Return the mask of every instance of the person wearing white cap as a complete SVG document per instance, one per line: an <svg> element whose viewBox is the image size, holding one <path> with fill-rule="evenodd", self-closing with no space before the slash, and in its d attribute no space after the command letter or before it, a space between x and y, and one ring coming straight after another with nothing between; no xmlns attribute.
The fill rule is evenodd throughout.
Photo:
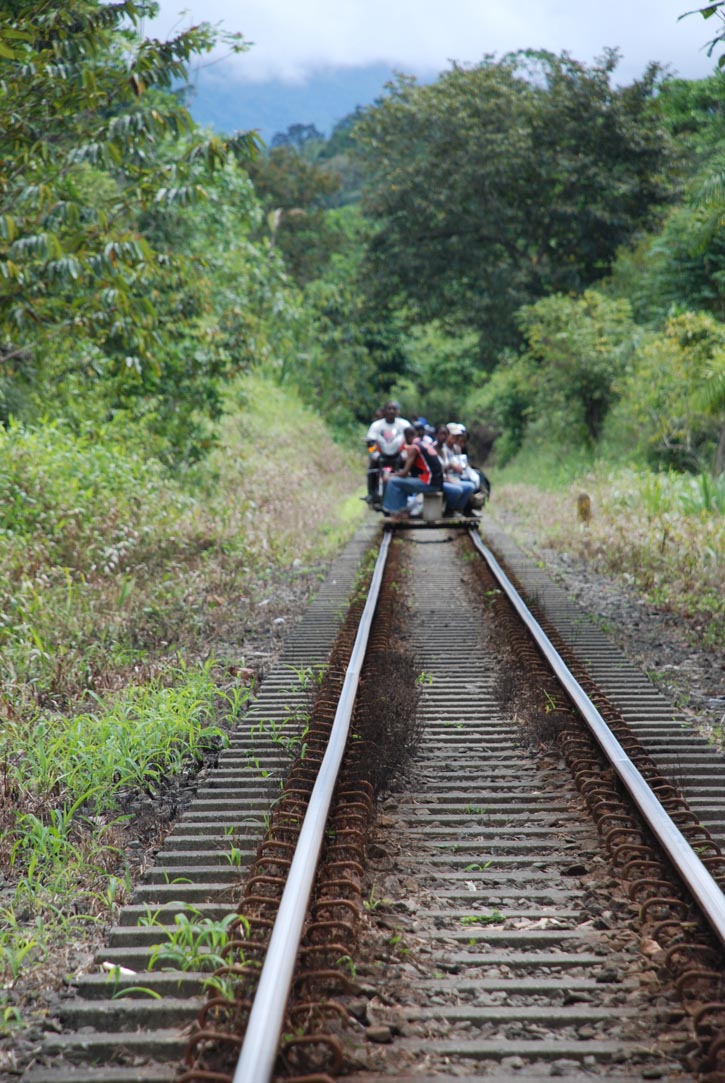
<svg viewBox="0 0 725 1083"><path fill-rule="evenodd" d="M443 488L448 512L464 511L468 505L475 486L463 476L465 466L460 453L460 448L456 441L461 434L462 426L456 423L450 423L445 426L439 426L436 436L436 446L443 465Z"/></svg>

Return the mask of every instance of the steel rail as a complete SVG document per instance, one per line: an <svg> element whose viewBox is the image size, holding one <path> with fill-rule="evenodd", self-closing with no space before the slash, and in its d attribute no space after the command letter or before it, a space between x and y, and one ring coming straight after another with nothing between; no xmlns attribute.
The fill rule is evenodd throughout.
<svg viewBox="0 0 725 1083"><path fill-rule="evenodd" d="M347 742L354 702L392 535L387 531L383 537L347 670L327 747L303 822L254 998L242 1047L232 1083L270 1083L303 927L334 789Z"/></svg>
<svg viewBox="0 0 725 1083"><path fill-rule="evenodd" d="M577 709L605 755L616 771L652 832L697 903L720 942L725 947L725 897L720 888L668 814L628 756L589 697L573 676L546 634L532 614L490 550L485 546L476 529L472 527L470 534L474 545L486 561L492 573L532 635L570 699Z"/></svg>

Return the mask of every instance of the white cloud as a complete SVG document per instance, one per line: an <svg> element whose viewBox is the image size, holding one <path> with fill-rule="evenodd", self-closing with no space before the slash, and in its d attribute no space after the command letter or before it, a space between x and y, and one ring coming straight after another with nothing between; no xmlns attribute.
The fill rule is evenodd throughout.
<svg viewBox="0 0 725 1083"><path fill-rule="evenodd" d="M226 30L241 32L254 45L250 52L233 61L240 80L259 81L274 78L301 80L312 70L335 65L356 65L382 61L403 70L438 71L448 66L448 61L475 62L487 53L502 53L528 47L570 52L577 59L590 63L606 47L619 47L624 56L618 74L624 82L639 75L650 59L668 64L683 77L698 78L711 73L715 61L707 59L704 46L717 25L695 14L679 22L677 17L693 5L686 0L517 0L338 0L196 0L189 0L181 16L179 0L161 0L161 15L153 30L161 35L202 20L222 24Z"/></svg>

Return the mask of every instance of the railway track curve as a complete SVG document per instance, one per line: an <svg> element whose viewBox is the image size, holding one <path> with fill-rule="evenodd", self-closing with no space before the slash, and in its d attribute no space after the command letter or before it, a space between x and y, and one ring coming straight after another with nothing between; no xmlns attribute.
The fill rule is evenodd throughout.
<svg viewBox="0 0 725 1083"><path fill-rule="evenodd" d="M323 836L325 845L284 1023L278 1077L319 1082L343 1074L351 1080L440 1081L564 1075L574 1078L724 1078L725 982L717 913L722 899L723 759L685 730L598 630L488 522L485 537L522 590L549 636L660 797L709 880L710 922L702 918L663 846L631 806L625 787L591 738L512 610L466 523L386 533L390 554L360 680L348 764ZM340 559L227 750L160 852L157 865L124 912L97 965L67 1001L63 1034L49 1034L41 1060L26 1073L27 1083L235 1079L235 1083L263 1083L272 1067L245 1065L239 1033L247 1027L270 932L335 719L361 615L370 605L371 587L355 575L374 538L368 528ZM183 959L179 934L191 916L201 938ZM398 757L395 788L375 804L376 791ZM315 699L299 682L318 673ZM218 960L211 984L207 965Z"/></svg>

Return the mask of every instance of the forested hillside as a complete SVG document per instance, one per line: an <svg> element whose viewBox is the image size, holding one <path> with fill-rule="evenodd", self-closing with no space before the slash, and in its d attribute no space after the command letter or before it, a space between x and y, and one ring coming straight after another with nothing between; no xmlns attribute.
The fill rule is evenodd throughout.
<svg viewBox="0 0 725 1083"><path fill-rule="evenodd" d="M203 24L164 43L142 36L146 0L4 0L0 28L0 433L0 654L3 714L0 790L2 921L0 925L0 1031L24 1026L25 995L65 931L64 903L82 893L72 922L91 926L114 909L129 887L120 816L135 792L153 793L164 770L186 770L238 712L255 672L244 656L246 637L276 635L272 587L299 598L315 583L318 566L362 514L362 436L375 409L395 395L406 414L465 421L499 495L507 478L542 487L572 483L611 496L614 529L589 546L588 555L627 570L646 592L685 615L699 614L704 638L721 645L725 620L722 585L725 497L725 75L697 82L674 80L654 65L631 85L618 86L616 53L588 66L569 56L527 51L446 71L428 85L400 75L374 104L358 108L325 139L312 127L296 124L263 146L248 132L223 137L198 129L185 106L188 66L213 48L221 32ZM157 726L149 762L141 762L135 737ZM245 50L243 38L227 34L228 47Z"/></svg>

